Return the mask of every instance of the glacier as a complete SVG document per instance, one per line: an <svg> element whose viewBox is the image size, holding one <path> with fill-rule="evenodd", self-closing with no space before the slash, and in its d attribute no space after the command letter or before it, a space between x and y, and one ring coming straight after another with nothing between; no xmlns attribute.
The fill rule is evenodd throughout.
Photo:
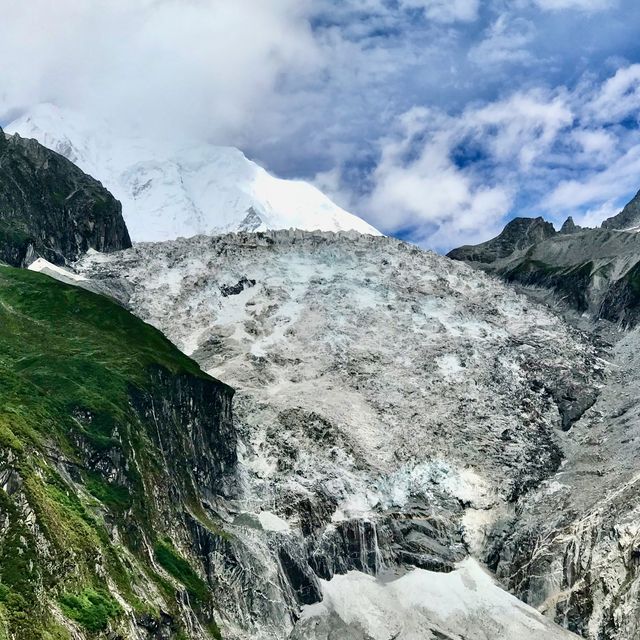
<svg viewBox="0 0 640 640"><path fill-rule="evenodd" d="M550 311L494 279L448 259L390 238L348 233L269 231L136 244L132 249L112 254L88 253L74 268L91 286L109 294L163 332L207 371L235 387L234 411L238 440L237 494L219 506L227 530L242 547L229 561L216 554L214 584L229 595L219 606L225 637L270 639L459 638L482 632L486 638L568 638L575 637L495 585L479 565L490 564L513 534L522 502L533 488L555 477L563 462L565 416L580 417L570 399L576 387L586 394L597 387L607 365L587 338ZM434 595L463 607L469 616L447 615ZM407 592L418 593L424 594L419 607L403 604Z"/></svg>

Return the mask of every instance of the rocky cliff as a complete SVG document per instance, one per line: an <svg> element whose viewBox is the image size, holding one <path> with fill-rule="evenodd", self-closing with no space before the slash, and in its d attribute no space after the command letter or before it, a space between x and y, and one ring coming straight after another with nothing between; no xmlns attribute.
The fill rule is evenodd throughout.
<svg viewBox="0 0 640 640"><path fill-rule="evenodd" d="M640 635L640 611L638 596L640 584L638 508L639 480L637 460L639 455L640 379L640 332L635 329L623 335L614 348L612 366L597 401L571 429L572 436L565 449L566 462L559 471L518 503L519 516L504 544L489 555L489 561L509 588L531 605L541 610L564 626L584 637L596 639L631 640Z"/></svg>
<svg viewBox="0 0 640 640"><path fill-rule="evenodd" d="M208 560L200 543L203 538L230 545L212 505L232 490L236 459L236 440L231 414L232 389L203 373L158 332L107 299L28 271L0 267L0 608L0 637L24 640L110 638L152 639L219 638L215 598L207 582Z"/></svg>
<svg viewBox="0 0 640 640"><path fill-rule="evenodd" d="M607 358L611 363L599 396L573 425L563 449L565 461L560 470L518 501L517 514L506 537L487 547L485 559L511 591L567 628L584 637L611 640L634 640L640 633L637 597L640 590L640 574L637 560L640 537L637 522L638 471L637 466L637 419L640 414L638 395L639 308L640 238L637 232L638 195L618 215L604 222L601 229L579 229L572 225L547 238L533 242L524 239L522 247L495 261L469 263L517 285L533 299L542 299L594 334L606 336L614 344ZM474 252L465 250L450 252L454 259L472 260Z"/></svg>
<svg viewBox="0 0 640 640"><path fill-rule="evenodd" d="M623 209L620 213L603 221L602 228L623 230L637 228L640 224L640 191Z"/></svg>
<svg viewBox="0 0 640 640"><path fill-rule="evenodd" d="M509 222L497 237L481 244L473 246L468 245L452 250L448 255L451 259L490 264L510 256L515 252L526 249L533 245L546 239L555 236L556 232L552 224L539 217L537 218L515 218Z"/></svg>
<svg viewBox="0 0 640 640"><path fill-rule="evenodd" d="M131 242L121 212L121 206L100 183L84 173L69 161L33 140L25 140L16 135L9 136L0 131L0 261L16 266L22 266L41 256L56 264L63 264L76 259L89 248L106 252L131 247Z"/></svg>

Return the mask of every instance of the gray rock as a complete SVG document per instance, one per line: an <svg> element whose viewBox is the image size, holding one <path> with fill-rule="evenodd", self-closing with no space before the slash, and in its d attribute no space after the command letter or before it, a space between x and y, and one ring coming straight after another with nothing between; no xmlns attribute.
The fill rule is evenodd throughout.
<svg viewBox="0 0 640 640"><path fill-rule="evenodd" d="M532 218L524 218L518 217L509 222L499 236L493 239L475 246L468 245L452 250L447 256L453 259L489 264L509 256L515 251L525 249L541 241L554 236L556 232L552 224L545 221L542 217Z"/></svg>
<svg viewBox="0 0 640 640"><path fill-rule="evenodd" d="M616 229L620 230L629 229L640 225L640 191L634 197L623 209L620 213L603 221L602 228L609 229Z"/></svg>
<svg viewBox="0 0 640 640"><path fill-rule="evenodd" d="M100 183L84 173L61 155L47 149L34 140L24 140L17 135L7 136L0 129L0 260L14 266L25 266L40 255L53 263L62 265L75 260L90 248L103 252L114 251L131 247L131 242L122 216L120 204Z"/></svg>

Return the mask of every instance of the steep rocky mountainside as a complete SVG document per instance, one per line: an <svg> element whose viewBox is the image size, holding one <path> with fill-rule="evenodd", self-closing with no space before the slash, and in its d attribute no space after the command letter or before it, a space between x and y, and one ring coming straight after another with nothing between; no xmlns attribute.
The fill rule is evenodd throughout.
<svg viewBox="0 0 640 640"><path fill-rule="evenodd" d="M596 399L609 367L587 338L550 312L492 278L462 265L391 239L352 234L269 232L136 245L130 250L107 255L91 252L75 265L79 274L156 326L207 371L233 385L238 443L237 494L224 502L225 528L251 553L223 562L219 553L209 575L228 597L220 604L222 631L231 638L417 638L462 638L484 633L489 638L560 638L564 633L494 586L473 559L488 560L508 583L513 577L507 563L521 507L534 490L556 475L574 444L574 427Z"/></svg>
<svg viewBox="0 0 640 640"><path fill-rule="evenodd" d="M518 596L582 636L595 639L630 640L640 637L640 565L638 561L640 546L639 506L640 478L638 463L640 452L640 330L635 329L623 335L614 350L611 373L596 402L572 428L572 441L565 451L565 461L558 473L535 489L528 497L519 501L518 523L499 552L489 561L507 586Z"/></svg>
<svg viewBox="0 0 640 640"><path fill-rule="evenodd" d="M563 226L563 231L556 233L550 224L539 218L533 219L517 218L509 223L498 237L475 247L468 246L455 249L448 254L453 259L466 262L478 269L498 275L507 281L552 292L553 295L542 296L547 302L560 304L596 319L604 319L623 327L634 327L640 318L640 235L634 230L621 231L615 228L581 229L572 224ZM543 234L531 234L530 229L546 229Z"/></svg>
<svg viewBox="0 0 640 640"><path fill-rule="evenodd" d="M525 250L534 245L556 235L553 225L542 218L516 218L509 222L501 233L495 238L478 245L468 245L452 250L448 255L451 259L486 264L490 264L510 256L517 251Z"/></svg>
<svg viewBox="0 0 640 640"><path fill-rule="evenodd" d="M602 226L603 228L623 230L637 228L640 224L640 191L624 208L619 214L603 221Z"/></svg>
<svg viewBox="0 0 640 640"><path fill-rule="evenodd" d="M16 135L10 136L0 131L0 261L16 266L22 266L40 255L53 263L62 264L75 260L90 247L105 252L131 247L131 243L121 212L121 206L100 183L84 173L65 158L45 148L34 140L25 140Z"/></svg>
<svg viewBox="0 0 640 640"><path fill-rule="evenodd" d="M35 107L7 126L7 130L38 141L61 154L98 179L123 203L123 212L134 241L155 241L206 233L211 234L231 231L299 228L328 231L355 230L363 233L379 235L377 230L360 218L342 209L309 182L278 179L250 160L239 149L200 143L172 146L168 140L151 141L136 135L128 136L102 122L89 121L80 114L47 103Z"/></svg>
<svg viewBox="0 0 640 640"><path fill-rule="evenodd" d="M638 328L640 293L640 237L637 230L638 195L619 215L604 222L602 229L580 229L571 224L562 232L527 245L527 240L509 255L479 262L480 249L497 245L497 239L476 247L462 247L449 255L516 283L527 285L523 290L531 297L555 305L572 320L615 342L611 355L611 370L595 403L573 424L561 470L518 502L518 522L500 548L488 549L485 560L519 597L584 637L626 640L640 636L638 597L640 582L637 557L640 546L637 507L639 478L637 464L640 377L639 372L640 332ZM538 220L518 221L518 226L538 224ZM572 309L580 312L580 317L565 312Z"/></svg>
<svg viewBox="0 0 640 640"><path fill-rule="evenodd" d="M218 638L214 595L204 579L207 559L203 547L234 545L220 528L211 505L229 490L236 462L235 436L231 416L232 389L205 374L156 330L107 299L29 271L0 266L0 638L8 640L80 640L95 638L145 640L164 638Z"/></svg>

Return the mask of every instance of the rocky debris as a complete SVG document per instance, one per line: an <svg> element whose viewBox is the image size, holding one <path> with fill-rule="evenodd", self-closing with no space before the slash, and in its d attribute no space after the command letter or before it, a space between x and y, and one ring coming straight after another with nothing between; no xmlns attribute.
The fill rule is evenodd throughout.
<svg viewBox="0 0 640 640"><path fill-rule="evenodd" d="M239 436L238 493L225 501L234 540L200 542L199 557L209 558L208 580L216 592L226 592L220 603L227 636L235 638L281 638L309 627L305 611L326 594L321 587L355 571L376 580L411 570L451 574L471 550L481 557L492 544L498 559L515 504L558 470L562 462L564 432L584 410L583 397L596 393L603 370L595 349L579 331L498 281L462 265L395 240L358 235L292 231L191 238L158 244L140 244L125 252L88 255L74 266L95 286L112 292L144 319L162 329L184 352L192 354L207 371L235 386L235 425ZM225 297L221 288L245 279L256 283ZM346 624L344 638L358 638L359 631ZM421 620L407 613L409 627Z"/></svg>
<svg viewBox="0 0 640 640"><path fill-rule="evenodd" d="M129 248L131 243L121 212L121 206L100 183L84 173L65 158L47 149L34 140L21 139L18 135L9 136L0 131L0 260L14 266L25 266L40 256L55 264L62 265L75 260L90 248L105 252Z"/></svg>
<svg viewBox="0 0 640 640"><path fill-rule="evenodd" d="M255 286L256 282L255 280L247 278L243 276L236 284L232 285L226 285L222 284L220 288L221 295L225 297L232 295L237 295L249 287Z"/></svg>
<svg viewBox="0 0 640 640"><path fill-rule="evenodd" d="M640 332L636 329L623 336L614 349L614 359L609 374L596 402L571 429L571 438L565 443L565 462L560 470L518 502L518 518L511 523L511 533L504 539L495 564L498 575L513 593L572 631L584 637L628 640L638 637L640 614L640 565L638 561L640 542L638 503L640 488L637 461L640 454L640 360Z"/></svg>

